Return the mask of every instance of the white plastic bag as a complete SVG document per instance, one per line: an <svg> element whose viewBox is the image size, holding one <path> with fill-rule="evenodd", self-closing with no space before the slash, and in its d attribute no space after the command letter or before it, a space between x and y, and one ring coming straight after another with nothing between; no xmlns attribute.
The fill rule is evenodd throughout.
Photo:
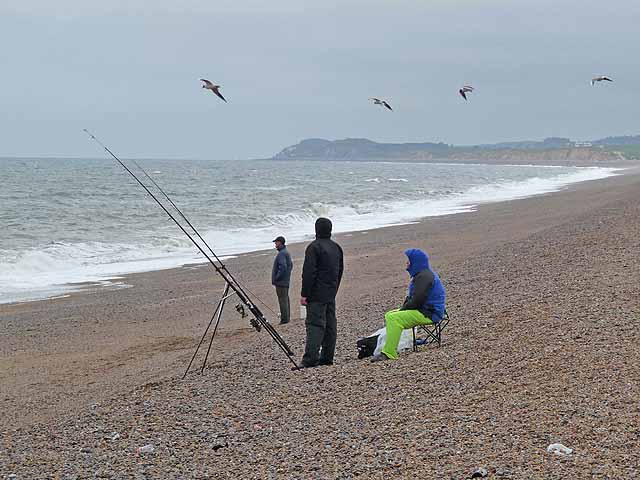
<svg viewBox="0 0 640 480"><path fill-rule="evenodd" d="M556 443L549 445L547 448L547 452L551 453L555 453L557 455L570 455L573 451L573 449L569 448L564 445L560 443Z"/></svg>
<svg viewBox="0 0 640 480"><path fill-rule="evenodd" d="M398 352L409 350L413 349L413 338L412 329L403 330L398 346ZM377 345L373 355L379 355L386 341L386 328L381 328L371 335L370 336L378 335Z"/></svg>

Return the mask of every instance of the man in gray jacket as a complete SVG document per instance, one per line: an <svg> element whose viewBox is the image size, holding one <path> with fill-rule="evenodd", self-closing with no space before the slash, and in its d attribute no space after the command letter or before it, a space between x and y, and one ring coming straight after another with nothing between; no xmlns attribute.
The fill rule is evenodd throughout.
<svg viewBox="0 0 640 480"><path fill-rule="evenodd" d="M280 309L280 324L287 324L290 320L290 313L289 290L291 273L293 268L293 263L285 245L285 237L279 236L273 240L278 253L274 260L272 271L272 283L275 287Z"/></svg>

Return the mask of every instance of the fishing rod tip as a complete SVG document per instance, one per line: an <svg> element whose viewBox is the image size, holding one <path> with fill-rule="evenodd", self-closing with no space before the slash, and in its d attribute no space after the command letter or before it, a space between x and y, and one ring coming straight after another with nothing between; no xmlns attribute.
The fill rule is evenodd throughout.
<svg viewBox="0 0 640 480"><path fill-rule="evenodd" d="M88 130L89 129L84 128L82 130L93 139L96 140L97 140L95 136Z"/></svg>

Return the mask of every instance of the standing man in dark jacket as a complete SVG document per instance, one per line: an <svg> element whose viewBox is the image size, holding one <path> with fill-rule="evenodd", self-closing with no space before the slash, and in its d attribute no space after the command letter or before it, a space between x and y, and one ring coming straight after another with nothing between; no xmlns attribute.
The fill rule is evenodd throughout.
<svg viewBox="0 0 640 480"><path fill-rule="evenodd" d="M293 267L293 264L290 255L285 246L285 237L279 236L273 241L278 252L274 260L272 271L272 285L275 287L280 309L280 324L287 324L290 320L290 309L289 294L290 278Z"/></svg>
<svg viewBox="0 0 640 480"><path fill-rule="evenodd" d="M318 218L315 223L316 239L306 249L302 277L301 305L306 305L306 345L302 363L303 368L314 367L321 365L333 365L337 333L336 307L335 300L342 276L344 267L342 248L335 242L331 240L332 224L328 218Z"/></svg>

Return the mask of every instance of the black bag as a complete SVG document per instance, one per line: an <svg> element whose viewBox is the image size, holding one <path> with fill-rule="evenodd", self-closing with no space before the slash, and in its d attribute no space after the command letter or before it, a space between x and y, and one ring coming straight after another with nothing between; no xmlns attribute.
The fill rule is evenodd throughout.
<svg viewBox="0 0 640 480"><path fill-rule="evenodd" d="M378 339L378 335L373 335L375 336L366 337L359 339L356 344L358 351L358 359L362 359L373 355L377 345Z"/></svg>

